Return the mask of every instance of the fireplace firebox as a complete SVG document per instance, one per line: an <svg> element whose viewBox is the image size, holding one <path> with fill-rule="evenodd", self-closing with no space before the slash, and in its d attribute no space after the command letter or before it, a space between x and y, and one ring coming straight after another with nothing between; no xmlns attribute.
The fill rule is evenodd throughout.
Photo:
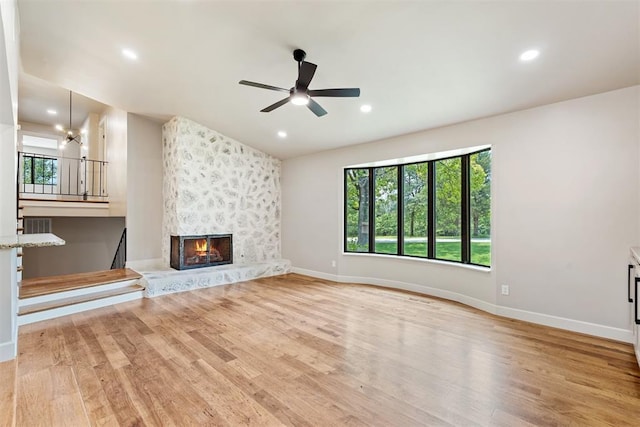
<svg viewBox="0 0 640 427"><path fill-rule="evenodd" d="M226 234L224 235L206 235L184 236L171 236L170 266L175 269L180 270L213 266L232 263L233 254L232 245L232 234Z"/></svg>

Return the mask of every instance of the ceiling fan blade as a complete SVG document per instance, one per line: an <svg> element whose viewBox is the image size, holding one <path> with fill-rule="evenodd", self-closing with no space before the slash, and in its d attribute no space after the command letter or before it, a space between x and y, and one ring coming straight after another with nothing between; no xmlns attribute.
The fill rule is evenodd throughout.
<svg viewBox="0 0 640 427"><path fill-rule="evenodd" d="M298 78L296 84L297 88L306 90L314 75L318 65L304 61L302 61L299 69L299 73Z"/></svg>
<svg viewBox="0 0 640 427"><path fill-rule="evenodd" d="M328 97L360 97L360 88L341 88L339 89L331 89L309 90L308 92L309 96Z"/></svg>
<svg viewBox="0 0 640 427"><path fill-rule="evenodd" d="M323 116L327 114L327 111L322 108L317 102L312 99L309 99L309 104L308 102L307 106L315 115L319 117Z"/></svg>
<svg viewBox="0 0 640 427"><path fill-rule="evenodd" d="M287 97L261 110L261 112L269 112L273 110L282 106L288 102L289 102L290 98L291 97Z"/></svg>
<svg viewBox="0 0 640 427"><path fill-rule="evenodd" d="M239 84L256 87L259 88L271 90L285 92L289 92L289 90L287 89L277 87L259 83L244 80L240 80L242 81L239 81Z"/></svg>

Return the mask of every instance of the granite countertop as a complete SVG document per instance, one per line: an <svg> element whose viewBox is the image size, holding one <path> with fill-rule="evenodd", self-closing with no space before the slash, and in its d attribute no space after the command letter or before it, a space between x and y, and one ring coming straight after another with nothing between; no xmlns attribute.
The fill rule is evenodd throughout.
<svg viewBox="0 0 640 427"><path fill-rule="evenodd" d="M57 246L61 246L65 244L64 240L53 234L49 233L43 233L39 234L26 234L7 236L0 236L0 249L9 249L21 247L38 247Z"/></svg>

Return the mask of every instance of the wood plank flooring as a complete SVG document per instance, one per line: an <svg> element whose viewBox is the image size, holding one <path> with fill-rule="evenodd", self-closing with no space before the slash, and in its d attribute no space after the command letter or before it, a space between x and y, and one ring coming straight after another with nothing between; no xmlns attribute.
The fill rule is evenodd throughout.
<svg viewBox="0 0 640 427"><path fill-rule="evenodd" d="M16 375L16 364L15 360L0 363L0 427L9 427L14 425L14 417L15 413L14 409L15 405Z"/></svg>
<svg viewBox="0 0 640 427"><path fill-rule="evenodd" d="M92 272L34 278L26 279L22 280L20 287L19 296L21 299L77 289L123 281L138 279L142 277L139 273L127 268Z"/></svg>
<svg viewBox="0 0 640 427"><path fill-rule="evenodd" d="M640 373L630 345L493 316L459 304L404 292L361 285L341 284L293 274L141 300L20 327L17 368L16 426L150 425L381 426L445 425L464 426L566 426L636 426L640 424Z"/></svg>

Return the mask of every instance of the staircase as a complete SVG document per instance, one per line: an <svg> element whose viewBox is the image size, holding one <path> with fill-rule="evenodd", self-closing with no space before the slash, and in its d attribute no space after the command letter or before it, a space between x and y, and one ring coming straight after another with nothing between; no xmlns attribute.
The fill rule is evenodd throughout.
<svg viewBox="0 0 640 427"><path fill-rule="evenodd" d="M126 268L112 270L28 279L22 280L19 291L18 310L18 325L23 325L119 303L142 298L144 288L139 282L141 275L133 270Z"/></svg>

